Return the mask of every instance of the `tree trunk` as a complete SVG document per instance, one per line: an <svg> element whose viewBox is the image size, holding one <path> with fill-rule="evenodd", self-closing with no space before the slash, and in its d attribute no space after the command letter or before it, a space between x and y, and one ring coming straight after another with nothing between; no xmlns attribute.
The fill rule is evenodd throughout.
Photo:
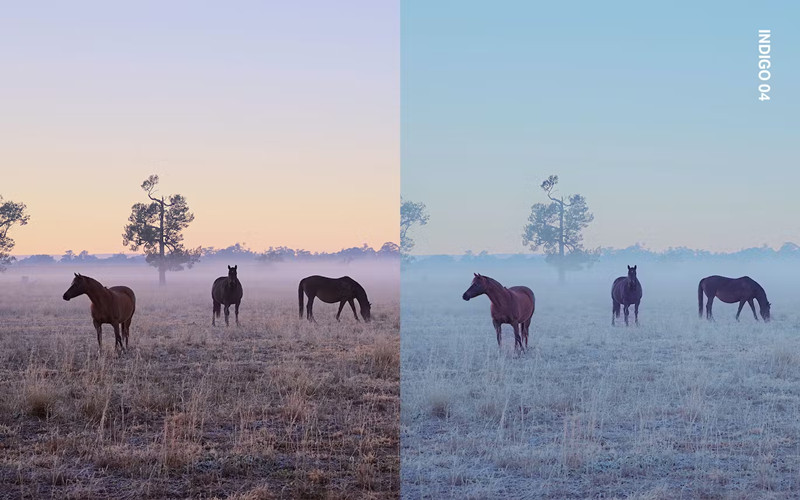
<svg viewBox="0 0 800 500"><path fill-rule="evenodd" d="M165 276L166 272L165 263L165 253L164 230L165 208L165 203L163 195L160 202L160 219L159 250L159 285L165 285L166 281Z"/></svg>
<svg viewBox="0 0 800 500"><path fill-rule="evenodd" d="M559 224L559 257L558 261L559 279L559 284L565 284L565 245L564 238L565 240L564 227L564 207L563 196L559 203L559 213L560 217Z"/></svg>

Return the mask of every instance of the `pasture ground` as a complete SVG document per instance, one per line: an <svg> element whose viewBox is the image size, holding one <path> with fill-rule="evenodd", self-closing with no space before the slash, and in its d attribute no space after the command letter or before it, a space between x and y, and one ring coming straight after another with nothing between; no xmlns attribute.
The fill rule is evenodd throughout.
<svg viewBox="0 0 800 500"><path fill-rule="evenodd" d="M351 268L326 270L332 275L350 274L366 287L373 305L373 323L355 323L348 306L339 324L333 319L337 306L315 303L316 326L298 318L297 285L302 271L256 277L245 265L238 268L245 292L240 315L242 327L211 326L211 283L225 268L167 274L168 286L159 289L155 270L143 268L133 276L108 278L108 269L80 270L108 285L125 284L136 290L138 302L127 355L115 355L111 326L104 325L104 350L99 356L85 295L66 303L60 298L71 282L72 268L20 287L20 273L10 271L0 278L0 498L217 498L258 499L281 498L390 498L399 496L399 312L397 264L388 264L363 277Z"/></svg>
<svg viewBox="0 0 800 500"><path fill-rule="evenodd" d="M554 283L554 271L543 265L517 268L455 265L434 270L409 268L402 276L401 407L402 498L516 499L529 498L745 499L800 498L800 299L791 286L798 271L747 270L766 287L773 311L772 323L755 322L747 305L739 324L734 321L736 305L715 304L716 323L698 319L696 291L699 278L714 273L741 276L737 265L672 266L656 277L652 265L638 265L644 292L639 327L611 326L610 282L625 271L624 263L618 268L599 268L568 276L570 283L562 287ZM511 328L504 325L502 349L498 349L485 295L464 303L460 296L471 283L473 271L497 278L503 285L530 285L537 297L537 308L530 331L531 349L523 355L514 354Z"/></svg>

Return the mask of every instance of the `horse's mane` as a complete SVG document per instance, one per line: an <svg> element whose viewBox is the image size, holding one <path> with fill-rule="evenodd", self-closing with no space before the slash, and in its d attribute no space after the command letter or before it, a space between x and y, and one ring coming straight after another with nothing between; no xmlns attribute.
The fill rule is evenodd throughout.
<svg viewBox="0 0 800 500"><path fill-rule="evenodd" d="M503 285L498 281L492 278L487 276L482 275L480 276L486 280L488 285L492 285L496 290L502 292L506 292L505 294L501 294L495 298L500 301L499 305L505 304L508 296L509 290ZM486 290L488 291L490 287L487 285Z"/></svg>
<svg viewBox="0 0 800 500"><path fill-rule="evenodd" d="M368 300L366 292L362 285L361 285L356 281L351 278L347 277L351 282L354 286L355 290L356 298L361 304L362 300L365 304L368 303Z"/></svg>
<svg viewBox="0 0 800 500"><path fill-rule="evenodd" d="M757 282L754 280L752 280L755 285L756 293L756 298L759 302L760 307L761 306L761 302L762 298L765 302L768 302L764 288Z"/></svg>
<svg viewBox="0 0 800 500"><path fill-rule="evenodd" d="M77 276L85 280L90 284L95 284L102 288L106 288L99 281L95 279L88 276L83 275L79 275Z"/></svg>

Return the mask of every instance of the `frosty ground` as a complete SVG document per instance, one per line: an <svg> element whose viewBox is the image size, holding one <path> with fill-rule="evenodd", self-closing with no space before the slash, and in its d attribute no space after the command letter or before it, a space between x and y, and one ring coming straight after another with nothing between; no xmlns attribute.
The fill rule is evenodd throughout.
<svg viewBox="0 0 800 500"><path fill-rule="evenodd" d="M799 273L782 267L725 263L638 265L644 292L639 327L611 326L610 282L625 271L625 264L599 265L585 273L569 275L567 285L557 285L554 271L544 266L465 265L461 263L438 267L409 266L402 277L401 416L402 498L795 498L800 493L800 298L791 285ZM498 350L485 296L465 302L461 298L475 271L493 277L505 285L528 285L537 297L528 353L517 355L513 353L513 335L508 324L503 328L503 347ZM734 319L736 305L715 304L716 323L698 319L697 284L701 277L716 273L737 276L749 274L763 284L772 303L773 322L755 322L747 305L738 324Z"/></svg>

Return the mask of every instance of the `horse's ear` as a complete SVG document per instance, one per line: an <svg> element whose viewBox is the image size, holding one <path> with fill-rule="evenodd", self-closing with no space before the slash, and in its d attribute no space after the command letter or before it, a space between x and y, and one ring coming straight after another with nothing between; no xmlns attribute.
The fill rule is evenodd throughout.
<svg viewBox="0 0 800 500"><path fill-rule="evenodd" d="M627 265L629 266L627 266L628 270L631 270L631 266Z"/></svg>
<svg viewBox="0 0 800 500"><path fill-rule="evenodd" d="M74 273L75 277L78 277L79 276L78 273Z"/></svg>
<svg viewBox="0 0 800 500"><path fill-rule="evenodd" d="M238 266L239 265L236 265L232 268L235 270L237 270Z"/></svg>
<svg viewBox="0 0 800 500"><path fill-rule="evenodd" d="M227 268L228 266L228 270L231 270L231 266L228 265Z"/></svg>
<svg viewBox="0 0 800 500"><path fill-rule="evenodd" d="M634 265L632 269L635 271L636 271L637 267L637 265Z"/></svg>
<svg viewBox="0 0 800 500"><path fill-rule="evenodd" d="M474 275L474 277L478 277L479 275L477 273L473 273Z"/></svg>

